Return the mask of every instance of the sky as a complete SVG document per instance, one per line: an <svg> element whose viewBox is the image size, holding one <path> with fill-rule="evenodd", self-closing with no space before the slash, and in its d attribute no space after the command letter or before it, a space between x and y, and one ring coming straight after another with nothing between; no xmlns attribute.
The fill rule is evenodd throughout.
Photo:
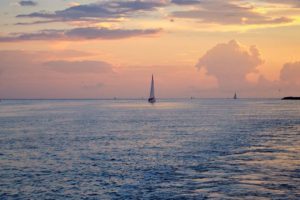
<svg viewBox="0 0 300 200"><path fill-rule="evenodd" d="M236 91L240 98L279 98L283 96L300 96L300 0L110 0L0 0L0 98L147 98L149 94L151 75L154 74L156 94L157 98L188 98L192 96L200 98L231 98Z"/></svg>

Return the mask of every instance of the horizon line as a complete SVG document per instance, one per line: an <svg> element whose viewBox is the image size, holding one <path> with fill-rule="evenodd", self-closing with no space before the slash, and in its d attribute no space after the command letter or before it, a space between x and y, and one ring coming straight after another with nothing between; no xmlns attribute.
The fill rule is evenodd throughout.
<svg viewBox="0 0 300 200"><path fill-rule="evenodd" d="M112 98L0 98L0 101L7 100L147 100L147 98L122 98L114 97ZM203 99L234 99L231 97L194 97L191 99L191 97L165 97L163 98L158 98L158 100L162 100L179 99L187 99L192 100ZM283 97L240 97L242 98L237 98L240 99L280 99Z"/></svg>

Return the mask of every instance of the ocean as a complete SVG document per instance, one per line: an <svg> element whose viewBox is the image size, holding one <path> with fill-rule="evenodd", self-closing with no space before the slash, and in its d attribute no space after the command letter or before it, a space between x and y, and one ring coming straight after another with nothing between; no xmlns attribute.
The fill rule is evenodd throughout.
<svg viewBox="0 0 300 200"><path fill-rule="evenodd" d="M0 104L0 199L154 199L300 199L300 101L283 101L275 99L163 99L152 105L143 100L3 100Z"/></svg>

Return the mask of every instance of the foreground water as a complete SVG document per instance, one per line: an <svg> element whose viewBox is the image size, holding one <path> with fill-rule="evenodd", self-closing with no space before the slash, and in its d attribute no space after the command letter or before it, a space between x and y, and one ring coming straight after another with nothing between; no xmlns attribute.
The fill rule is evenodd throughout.
<svg viewBox="0 0 300 200"><path fill-rule="evenodd" d="M203 100L163 100L152 106L142 101L70 100L42 101L34 100L2 101L0 106L0 199L300 199L300 101L211 99Z"/></svg>

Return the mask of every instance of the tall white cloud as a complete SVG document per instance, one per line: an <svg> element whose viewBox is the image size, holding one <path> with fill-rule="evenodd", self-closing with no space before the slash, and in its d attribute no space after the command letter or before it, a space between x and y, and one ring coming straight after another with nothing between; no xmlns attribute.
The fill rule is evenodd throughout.
<svg viewBox="0 0 300 200"><path fill-rule="evenodd" d="M255 72L257 67L263 63L263 61L261 57L258 49L254 46L248 47L249 48L244 47L235 40L232 40L227 43L218 44L214 47L206 52L206 54L200 58L196 66L198 69L204 68L207 72L207 74L215 77L218 81L220 88L227 90L235 90L243 87L248 84L246 78L247 74Z"/></svg>

